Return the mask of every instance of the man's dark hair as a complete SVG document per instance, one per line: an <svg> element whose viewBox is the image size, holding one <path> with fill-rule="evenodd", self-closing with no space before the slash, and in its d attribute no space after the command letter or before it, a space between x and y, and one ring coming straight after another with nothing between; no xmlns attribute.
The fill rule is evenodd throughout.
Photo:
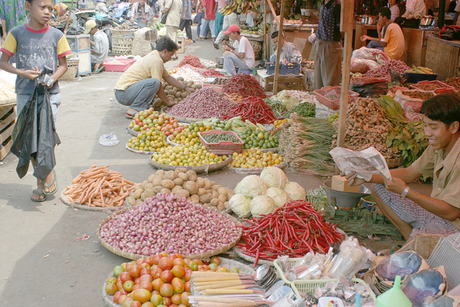
<svg viewBox="0 0 460 307"><path fill-rule="evenodd" d="M279 31L274 31L271 35L271 37L272 39L276 37L278 37L279 33Z"/></svg>
<svg viewBox="0 0 460 307"><path fill-rule="evenodd" d="M178 50L178 48L177 44L168 37L164 36L157 41L155 50L156 49L158 51L162 51L166 49L166 50L171 52L172 51Z"/></svg>
<svg viewBox="0 0 460 307"><path fill-rule="evenodd" d="M437 95L424 101L420 112L430 119L436 121L440 121L449 126L456 121L460 121L460 98L456 95L450 93L448 94Z"/></svg>
<svg viewBox="0 0 460 307"><path fill-rule="evenodd" d="M391 12L389 8L384 7L379 9L379 13L383 16L381 17L387 17L387 19L391 19Z"/></svg>
<svg viewBox="0 0 460 307"><path fill-rule="evenodd" d="M95 20L96 24L95 28L100 29L102 28L102 21L98 19Z"/></svg>

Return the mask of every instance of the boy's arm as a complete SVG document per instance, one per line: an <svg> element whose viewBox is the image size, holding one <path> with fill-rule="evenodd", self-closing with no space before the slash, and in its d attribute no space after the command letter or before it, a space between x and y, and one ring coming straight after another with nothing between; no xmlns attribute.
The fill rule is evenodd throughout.
<svg viewBox="0 0 460 307"><path fill-rule="evenodd" d="M42 72L36 68L33 70L23 70L25 71L16 68L9 63L10 57L7 53L3 52L0 59L0 69L1 69L10 73L18 75L27 78L31 80L35 80L39 75Z"/></svg>
<svg viewBox="0 0 460 307"><path fill-rule="evenodd" d="M51 79L52 78L55 80L53 84L66 72L68 68L67 63L65 55L64 57L59 58L59 65L55 72L51 75ZM50 87L53 86L52 84Z"/></svg>

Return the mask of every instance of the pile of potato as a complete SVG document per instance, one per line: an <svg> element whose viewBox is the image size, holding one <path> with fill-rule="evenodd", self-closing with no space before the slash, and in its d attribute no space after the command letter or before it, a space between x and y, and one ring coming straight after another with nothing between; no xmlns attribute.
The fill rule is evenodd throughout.
<svg viewBox="0 0 460 307"><path fill-rule="evenodd" d="M186 98L190 95L186 90L180 89L167 83L163 83L163 87L166 95L169 101L178 102L179 102ZM193 89L193 91L197 90L202 88L202 85L200 83L196 83L192 81L184 81L183 77L178 77L177 80L187 86ZM161 99L157 95L152 103L156 106L157 102L161 102Z"/></svg>
<svg viewBox="0 0 460 307"><path fill-rule="evenodd" d="M232 191L206 178L202 178L198 177L195 171L182 168L178 168L174 171L169 171L159 170L155 173L150 175L148 179L139 184L134 185L134 191L127 198L127 202L132 206L139 205L147 198L154 196L158 193L174 193L178 195L186 197L190 201L196 204L200 203L205 207L214 207L223 211L229 208L229 200L233 195Z"/></svg>

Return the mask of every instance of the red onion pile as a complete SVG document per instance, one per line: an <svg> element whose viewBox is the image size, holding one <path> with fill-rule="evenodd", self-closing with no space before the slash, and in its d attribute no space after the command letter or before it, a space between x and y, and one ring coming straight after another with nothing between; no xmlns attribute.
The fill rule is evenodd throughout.
<svg viewBox="0 0 460 307"><path fill-rule="evenodd" d="M224 76L223 74L218 71L214 69L208 69L206 70L202 72L201 71L201 75L206 76Z"/></svg>
<svg viewBox="0 0 460 307"><path fill-rule="evenodd" d="M174 105L173 107L164 109L166 113L175 116L190 118L220 118L229 111L234 104L231 101L224 97L216 91L208 88L209 89L200 89L189 96L181 102Z"/></svg>
<svg viewBox="0 0 460 307"><path fill-rule="evenodd" d="M188 64L195 67L201 68L205 68L201 63L201 62L198 57L192 55L188 55L184 57L179 64L178 67L181 67L187 64Z"/></svg>
<svg viewBox="0 0 460 307"><path fill-rule="evenodd" d="M386 78L387 80L391 80L391 70L401 74L405 74L403 73L410 68L407 64L402 61L393 59L386 62L377 68L370 70L362 76L371 77L377 77Z"/></svg>
<svg viewBox="0 0 460 307"><path fill-rule="evenodd" d="M187 201L185 197L181 197L175 194L164 194L160 193L155 196L145 200L143 204L128 209L125 213L114 216L111 220L102 226L100 230L100 236L108 244L125 252L146 256L151 256L164 251L170 254L179 253L185 255L204 253L223 247L238 239L240 231L235 223L212 209L205 208Z"/></svg>

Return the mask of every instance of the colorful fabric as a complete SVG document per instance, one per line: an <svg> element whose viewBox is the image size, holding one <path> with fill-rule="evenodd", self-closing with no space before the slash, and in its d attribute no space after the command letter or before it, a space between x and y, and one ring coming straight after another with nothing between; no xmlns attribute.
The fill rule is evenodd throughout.
<svg viewBox="0 0 460 307"><path fill-rule="evenodd" d="M56 72L58 59L70 54L71 50L65 36L61 31L48 26L40 30L35 30L28 28L26 24L21 26L13 28L8 35L0 51L4 52L10 56L16 55L16 68L23 70L31 70L36 67L41 70L45 65ZM33 94L35 87L34 81L18 75L16 81L16 94ZM57 81L49 91L52 94L61 92Z"/></svg>
<svg viewBox="0 0 460 307"><path fill-rule="evenodd" d="M408 198L404 199L401 199L398 194L388 191L383 184L374 184L373 186L375 190L384 203L393 210L398 217L405 222L414 228L412 229L411 236L422 233L437 234L451 234L460 231L453 224L432 213L431 213L424 209Z"/></svg>
<svg viewBox="0 0 460 307"><path fill-rule="evenodd" d="M24 0L0 0L0 19L5 20L6 24L6 34L12 29L17 26L24 25L27 21L27 12L24 6Z"/></svg>
<svg viewBox="0 0 460 307"><path fill-rule="evenodd" d="M327 4L323 0L320 9L320 16L318 25L317 38L318 38L324 41L339 41L341 37L340 30L340 4L334 0L330 0Z"/></svg>

